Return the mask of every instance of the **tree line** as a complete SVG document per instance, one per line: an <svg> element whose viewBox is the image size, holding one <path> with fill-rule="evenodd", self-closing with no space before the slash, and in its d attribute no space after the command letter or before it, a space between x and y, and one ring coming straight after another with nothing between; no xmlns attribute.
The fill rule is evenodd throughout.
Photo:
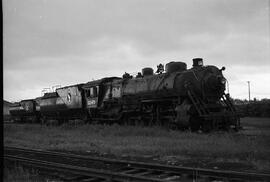
<svg viewBox="0 0 270 182"><path fill-rule="evenodd" d="M270 99L266 99L258 100L254 98L254 99L250 101L246 100L236 99L232 99L232 100L235 105L236 109L240 114L243 117L249 116L250 117L270 117Z"/></svg>

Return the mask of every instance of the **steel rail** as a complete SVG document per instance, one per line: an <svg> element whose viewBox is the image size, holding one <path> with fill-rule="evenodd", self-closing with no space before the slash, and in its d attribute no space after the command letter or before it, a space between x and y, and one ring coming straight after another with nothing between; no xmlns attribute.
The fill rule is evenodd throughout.
<svg viewBox="0 0 270 182"><path fill-rule="evenodd" d="M208 169L199 168L185 167L173 166L157 164L150 163L138 162L124 160L110 159L99 157L85 156L81 155L64 153L60 152L56 152L40 150L36 150L23 148L9 147L4 147L4 151L8 150L13 151L19 151L23 152L40 154L47 155L51 155L55 156L73 158L73 159L82 160L96 161L101 162L113 164L126 165L130 167L143 169L147 170L151 170L164 171L168 173L187 174L201 176L218 177L234 179L257 180L263 180L270 181L270 174L268 173L245 172L239 171L220 170Z"/></svg>
<svg viewBox="0 0 270 182"><path fill-rule="evenodd" d="M5 159L27 164L31 164L32 167L37 167L45 169L58 171L63 172L68 172L72 174L75 174L88 177L94 177L113 180L120 181L132 181L137 182L135 181L142 182L162 182L163 180L155 178L144 177L128 174L119 173L107 171L108 170L104 170L98 169L100 170L84 167L71 165L45 161L41 160L32 159L28 158L9 155L5 155L4 158Z"/></svg>

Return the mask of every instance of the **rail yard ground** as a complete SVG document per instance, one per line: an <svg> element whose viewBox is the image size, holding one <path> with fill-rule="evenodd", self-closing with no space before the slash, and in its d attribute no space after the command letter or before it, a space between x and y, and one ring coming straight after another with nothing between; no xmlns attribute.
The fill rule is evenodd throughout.
<svg viewBox="0 0 270 182"><path fill-rule="evenodd" d="M9 146L24 147L36 149L42 149L62 151L71 151L75 153L103 156L113 158L120 158L155 162L177 165L220 169L243 170L270 171L270 118L242 118L241 121L244 129L236 133L237 132L213 132L208 134L177 131L173 131L157 127L143 127L110 125L76 125L48 126L36 124L4 124L4 145Z"/></svg>

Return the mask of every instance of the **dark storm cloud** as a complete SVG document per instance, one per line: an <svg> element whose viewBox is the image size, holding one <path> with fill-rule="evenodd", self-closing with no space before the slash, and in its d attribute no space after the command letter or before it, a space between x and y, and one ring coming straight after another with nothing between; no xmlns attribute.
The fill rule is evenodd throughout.
<svg viewBox="0 0 270 182"><path fill-rule="evenodd" d="M191 59L198 56L206 58L206 64L211 64L230 67L234 72L230 75L234 80L241 79L241 75L246 70L239 70L243 72L236 75L232 74L238 69L234 66L258 66L269 67L269 6L268 1L241 0L231 1L210 0L206 1L195 0L191 1L165 0L117 0L113 1L107 0L92 1L84 0L77 1L73 0L7 0L3 2L4 18L4 84L6 93L17 85L21 85L22 90L25 87L50 85L56 83L74 83L100 77L113 75L120 76L125 71L138 71L144 66L154 66L159 63L174 60L186 61L190 65ZM5 97L11 98L14 96L10 94ZM21 75L28 75L22 78Z"/></svg>

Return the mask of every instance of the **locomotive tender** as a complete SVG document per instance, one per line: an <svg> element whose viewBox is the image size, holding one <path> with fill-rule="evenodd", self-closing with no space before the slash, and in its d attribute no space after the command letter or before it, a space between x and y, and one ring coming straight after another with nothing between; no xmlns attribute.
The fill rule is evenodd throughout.
<svg viewBox="0 0 270 182"><path fill-rule="evenodd" d="M240 124L240 120L234 106L231 102L228 94L224 94L226 81L222 73L224 66L220 69L215 66L204 66L202 58L195 58L193 61L193 67L188 70L185 62L171 62L166 65L165 73L163 74L162 65L158 66L157 74L154 74L152 68L145 68L134 78L125 72L123 78L117 77L108 77L86 83L58 88L54 93L45 93L43 97L39 98L35 105L41 108L32 113L35 115L40 114L42 122L51 119L56 119L63 122L67 120L79 118L91 122L115 123L137 125L166 125L170 127L188 129L195 131L200 129L205 131L234 128L239 130Z"/></svg>
<svg viewBox="0 0 270 182"><path fill-rule="evenodd" d="M40 108L38 104L39 98L34 99L22 100L23 101L12 103L9 109L9 111L11 116L14 121L19 121L24 122L28 120L29 121L34 122L40 119Z"/></svg>

